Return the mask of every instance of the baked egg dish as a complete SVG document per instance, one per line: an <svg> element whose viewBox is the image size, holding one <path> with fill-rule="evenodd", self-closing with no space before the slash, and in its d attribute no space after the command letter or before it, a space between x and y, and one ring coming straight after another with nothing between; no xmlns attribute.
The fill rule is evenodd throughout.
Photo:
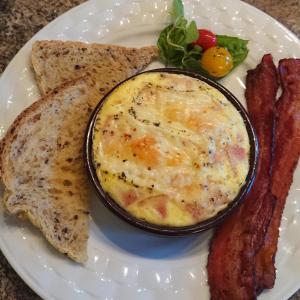
<svg viewBox="0 0 300 300"><path fill-rule="evenodd" d="M244 184L249 170L249 158L250 146L249 137L242 116L226 97L215 88L200 80L186 75L163 72L146 72L138 75L124 82L114 89L106 98L96 117L92 134L92 146L93 164L102 189L120 206L131 215L152 224L176 227L187 226L209 219L228 206L235 198Z"/></svg>

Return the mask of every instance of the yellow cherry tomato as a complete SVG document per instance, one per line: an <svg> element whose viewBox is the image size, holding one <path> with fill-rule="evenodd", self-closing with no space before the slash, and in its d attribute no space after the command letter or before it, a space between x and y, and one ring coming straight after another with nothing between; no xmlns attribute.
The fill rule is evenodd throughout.
<svg viewBox="0 0 300 300"><path fill-rule="evenodd" d="M222 47L215 46L208 49L203 53L200 63L203 69L205 69L211 76L216 77L222 77L229 73L233 67L233 61L232 57L230 53L226 48Z"/></svg>

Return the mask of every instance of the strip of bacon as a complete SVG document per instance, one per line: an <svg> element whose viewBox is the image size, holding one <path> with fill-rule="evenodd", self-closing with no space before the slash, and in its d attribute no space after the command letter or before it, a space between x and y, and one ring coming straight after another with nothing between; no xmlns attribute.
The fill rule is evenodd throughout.
<svg viewBox="0 0 300 300"><path fill-rule="evenodd" d="M250 193L241 206L222 224L217 229L212 240L208 260L208 282L210 287L211 299L216 300L231 299L229 300L256 299L255 280L255 254L262 244L265 236L266 230L272 216L274 203L272 197L265 199L270 183L270 170L272 154L272 143L273 121L274 106L278 84L276 67L274 65L271 55L265 55L256 69L248 72L246 83L246 99L250 117L257 133L260 148L259 163L256 180Z"/></svg>
<svg viewBox="0 0 300 300"><path fill-rule="evenodd" d="M300 59L282 59L279 64L279 72L283 91L282 95L276 104L275 135L275 143L274 160L272 164L272 174L271 191L276 200L275 208L273 217L267 232L266 238L263 246L257 255L256 263L257 289L259 293L263 288L273 288L276 276L274 263L279 234L279 228L285 203L293 178L293 173L298 161L300 153Z"/></svg>

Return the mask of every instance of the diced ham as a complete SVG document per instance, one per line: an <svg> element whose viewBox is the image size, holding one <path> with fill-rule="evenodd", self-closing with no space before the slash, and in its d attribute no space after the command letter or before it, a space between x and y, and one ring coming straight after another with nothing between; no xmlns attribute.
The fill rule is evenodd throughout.
<svg viewBox="0 0 300 300"><path fill-rule="evenodd" d="M151 196L151 197L146 198L138 203L140 207L141 206L144 206L153 207L164 220L167 216L167 203L169 199L167 195L162 194L162 195Z"/></svg>
<svg viewBox="0 0 300 300"><path fill-rule="evenodd" d="M231 164L234 168L242 161L246 158L246 150L243 148L237 145L232 145L234 146L228 146L226 150L228 156Z"/></svg>
<svg viewBox="0 0 300 300"><path fill-rule="evenodd" d="M162 218L166 218L167 214L167 206L166 208L167 202L167 198L165 196L161 196L157 198L156 198L154 206L161 216Z"/></svg>
<svg viewBox="0 0 300 300"><path fill-rule="evenodd" d="M203 213L203 209L196 204L198 203L186 203L185 205L185 209L191 214L193 218L197 221L201 219Z"/></svg>
<svg viewBox="0 0 300 300"><path fill-rule="evenodd" d="M245 138L243 134L240 132L238 132L237 135L237 140L239 143L243 143L244 142L244 138Z"/></svg>
<svg viewBox="0 0 300 300"><path fill-rule="evenodd" d="M138 198L136 192L133 190L129 190L124 193L123 192L122 199L125 207L126 207L130 205L136 201L137 201Z"/></svg>

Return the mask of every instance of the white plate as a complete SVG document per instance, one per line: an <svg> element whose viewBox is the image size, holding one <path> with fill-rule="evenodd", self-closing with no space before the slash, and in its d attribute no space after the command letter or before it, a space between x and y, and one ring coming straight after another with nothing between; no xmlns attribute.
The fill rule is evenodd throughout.
<svg viewBox="0 0 300 300"><path fill-rule="evenodd" d="M84 267L72 262L59 254L49 246L39 232L27 223L7 216L0 211L0 242L1 250L18 273L39 295L46 299L143 299L147 300L162 299L180 299L189 300L210 298L206 281L206 263L211 232L189 237L175 238L168 238L147 234L130 226L115 218L95 197L92 201L93 220L91 224L88 248L89 260ZM96 0L84 3L61 16L44 28L20 50L2 75L0 82L0 138L15 117L27 106L37 99L39 94L30 65L30 51L33 41L39 39L52 39L79 40L88 42L115 43L123 45L140 46L156 43L160 30L167 24L170 1L159 0L155 1ZM242 2L233 0L217 1L209 0L185 1L186 16L190 19L195 19L199 27L209 28L217 33L235 35L249 39L250 53L245 63L221 82L244 103L244 82L246 70L254 67L260 60L264 53L272 53L276 62L281 58L300 56L300 42L294 35L276 21L260 11ZM286 299L300 287L300 202L296 202L300 195L300 170L298 166L287 203L281 228L281 236L276 264L278 269L276 285L272 290L261 294L260 299ZM151 68L160 66L152 63Z"/></svg>

